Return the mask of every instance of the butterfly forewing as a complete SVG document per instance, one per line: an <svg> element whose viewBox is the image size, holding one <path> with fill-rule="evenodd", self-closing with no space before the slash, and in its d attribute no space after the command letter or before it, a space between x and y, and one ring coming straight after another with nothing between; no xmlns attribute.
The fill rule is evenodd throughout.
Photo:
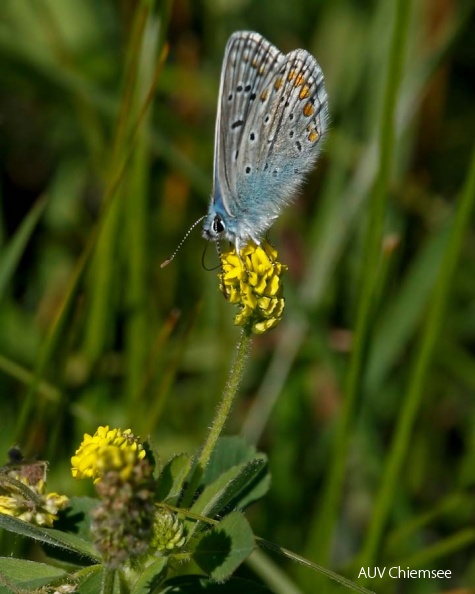
<svg viewBox="0 0 475 594"><path fill-rule="evenodd" d="M232 215L237 215L234 208L236 179L238 173L236 168L245 125L261 90L268 84L269 76L277 67L276 62L285 58L276 48L257 33L247 32L239 32L232 35L227 44L222 68L215 139L214 184L218 184L225 208Z"/></svg>

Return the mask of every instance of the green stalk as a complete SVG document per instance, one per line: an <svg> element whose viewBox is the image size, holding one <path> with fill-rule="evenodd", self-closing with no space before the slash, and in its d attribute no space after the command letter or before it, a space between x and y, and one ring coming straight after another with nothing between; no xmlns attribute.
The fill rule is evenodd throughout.
<svg viewBox="0 0 475 594"><path fill-rule="evenodd" d="M126 239L121 243L127 267L127 285L125 289L126 306L128 313L126 324L126 396L129 410L137 410L141 394L140 390L146 373L146 364L152 338L150 334L146 308L149 285L147 281L147 216L150 165L149 161L151 124L151 108L141 120L141 126L137 131L134 153L127 181L127 193L132 199L124 200L124 207L126 223ZM157 48L159 44L161 25L159 21L151 15L147 22L143 32L135 91L132 110L133 116L132 121L137 121L141 107L147 103L149 91L155 92L156 76Z"/></svg>
<svg viewBox="0 0 475 594"><path fill-rule="evenodd" d="M226 423L236 396L239 385L241 381L252 341L250 330L243 329L238 342L237 349L226 386L208 435L203 446L184 498L182 507L189 507L199 483L216 445L218 439Z"/></svg>
<svg viewBox="0 0 475 594"><path fill-rule="evenodd" d="M101 217L89 236L88 240L75 266L62 302L60 304L40 351L33 375L17 422L16 431L17 440L24 443L27 449L30 440L35 440L32 432L29 437L24 435L28 420L31 416L33 408L36 404L36 393L57 348L64 331L74 303L75 298L87 264L91 259L103 233L111 212L116 207L116 203L119 198L124 176L131 158L137 132L150 104L150 96L142 109L138 120L133 127L133 132L123 153L121 162L117 156L110 161L115 164L111 169L106 190L104 196L104 204ZM119 140L123 134L123 112L128 107L129 99L127 91L130 85L126 84L120 114L118 119L114 155L118 150ZM98 352L98 336L100 332L94 331L89 342L90 347L93 351ZM141 31L142 22L149 12L145 9L136 19L139 24L133 29ZM132 37L130 47L136 47L135 38L139 35L135 33ZM37 413L40 416L44 414L44 408Z"/></svg>
<svg viewBox="0 0 475 594"><path fill-rule="evenodd" d="M424 392L426 381L433 355L440 333L447 306L447 298L453 282L453 276L475 201L475 145L470 167L453 223L447 247L434 291L433 299L430 305L417 356L411 375L403 406L398 421L388 459L364 546L360 566L370 566L376 557L387 521L400 474L410 443L414 423Z"/></svg>
<svg viewBox="0 0 475 594"><path fill-rule="evenodd" d="M364 249L363 267L353 348L344 387L344 401L338 425L327 479L318 515L309 533L310 536L306 555L324 565L329 563L334 528L337 522L348 451L357 400L360 391L362 375L366 358L368 342L375 313L379 291L381 260L381 251L387 192L393 159L395 140L395 114L399 87L401 79L410 20L411 0L399 0L397 4L387 69L388 76L386 84L380 127L379 152L379 169L371 194L369 218Z"/></svg>
<svg viewBox="0 0 475 594"><path fill-rule="evenodd" d="M117 308L114 287L114 280L120 218L124 208L122 199L123 186L120 187L118 199L107 211L103 208L102 216L105 220L95 248L90 274L89 307L85 333L84 351L89 361L95 362L111 340L114 330L113 317ZM115 179L130 145L130 131L134 124L133 101L136 89L140 55L144 33L149 16L149 10L143 6L136 11L126 58L126 67L121 105L117 122L109 166L108 179ZM126 173L126 182L129 174L129 169Z"/></svg>

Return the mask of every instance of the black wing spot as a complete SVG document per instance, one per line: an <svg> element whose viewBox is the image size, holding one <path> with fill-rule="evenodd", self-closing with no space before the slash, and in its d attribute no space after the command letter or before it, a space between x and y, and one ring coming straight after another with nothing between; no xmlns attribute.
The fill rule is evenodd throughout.
<svg viewBox="0 0 475 594"><path fill-rule="evenodd" d="M264 122L267 123L268 123L270 118L268 114L265 118Z"/></svg>
<svg viewBox="0 0 475 594"><path fill-rule="evenodd" d="M243 125L244 124L244 120L238 120L234 122L233 122L231 126L231 129L234 129L239 127Z"/></svg>
<svg viewBox="0 0 475 594"><path fill-rule="evenodd" d="M249 174L251 171L251 167L249 166L247 166L245 170L246 174Z"/></svg>
<svg viewBox="0 0 475 594"><path fill-rule="evenodd" d="M236 88L237 93L238 92L242 92L243 88L243 86L242 85L238 85Z"/></svg>
<svg viewBox="0 0 475 594"><path fill-rule="evenodd" d="M293 120L294 118L294 114L292 113L290 114L289 115L289 120Z"/></svg>
<svg viewBox="0 0 475 594"><path fill-rule="evenodd" d="M269 167L269 165L267 162L264 167L264 171L267 171Z"/></svg>
<svg viewBox="0 0 475 594"><path fill-rule="evenodd" d="M249 84L245 86L244 90L245 92L249 92L251 89L251 85Z"/></svg>
<svg viewBox="0 0 475 594"><path fill-rule="evenodd" d="M289 134L290 138L293 138L294 134L294 130L290 130Z"/></svg>
<svg viewBox="0 0 475 594"><path fill-rule="evenodd" d="M233 95L231 92L228 96L228 101L232 101L233 97Z"/></svg>
<svg viewBox="0 0 475 594"><path fill-rule="evenodd" d="M300 142L301 141L298 141L295 143L297 148L299 152L302 150L302 146Z"/></svg>
<svg viewBox="0 0 475 594"><path fill-rule="evenodd" d="M250 140L253 141L255 140L255 134L256 133L252 132L250 134Z"/></svg>
<svg viewBox="0 0 475 594"><path fill-rule="evenodd" d="M250 96L250 101L254 101L256 98L256 93L252 93Z"/></svg>
<svg viewBox="0 0 475 594"><path fill-rule="evenodd" d="M274 169L272 173L273 177L276 178L278 174L278 169Z"/></svg>
<svg viewBox="0 0 475 594"><path fill-rule="evenodd" d="M237 160L239 154L239 150L236 150L235 152L234 159Z"/></svg>

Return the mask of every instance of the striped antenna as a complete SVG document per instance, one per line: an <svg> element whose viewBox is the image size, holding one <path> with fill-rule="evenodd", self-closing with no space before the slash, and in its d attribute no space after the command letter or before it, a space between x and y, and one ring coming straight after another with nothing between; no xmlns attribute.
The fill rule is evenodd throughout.
<svg viewBox="0 0 475 594"><path fill-rule="evenodd" d="M164 261L159 267L163 268L169 264L175 257L177 253L180 249L194 228L204 219L206 215L204 215L196 221L193 224L188 230L183 238L178 245L176 249L173 253L170 258Z"/></svg>

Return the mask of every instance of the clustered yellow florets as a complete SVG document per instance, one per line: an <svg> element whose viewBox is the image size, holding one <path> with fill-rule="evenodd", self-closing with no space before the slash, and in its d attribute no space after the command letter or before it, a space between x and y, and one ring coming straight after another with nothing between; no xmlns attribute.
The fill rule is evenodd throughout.
<svg viewBox="0 0 475 594"><path fill-rule="evenodd" d="M54 522L58 517L58 512L68 504L68 498L55 492L45 493L46 487L46 462L32 462L31 464L26 463L16 466L12 465L3 468L3 476L0 481L0 513L15 517L21 520L40 526L52 527Z"/></svg>
<svg viewBox="0 0 475 594"><path fill-rule="evenodd" d="M83 441L71 460L73 478L93 478L95 483L102 478L105 470L114 469L120 471L123 479L126 480L136 461L144 458L146 453L139 439L135 437L130 429L123 430L118 428L109 430L109 426L100 426L94 435L85 434Z"/></svg>
<svg viewBox="0 0 475 594"><path fill-rule="evenodd" d="M274 327L280 322L283 313L284 305L283 290L280 277L283 271L287 270L286 266L277 261L277 252L269 243L265 241L259 246L249 242L237 255L235 248L221 254L222 269L221 278L221 288L228 297L230 302L241 305L241 309L235 318L235 324L246 327L255 333L261 334Z"/></svg>

